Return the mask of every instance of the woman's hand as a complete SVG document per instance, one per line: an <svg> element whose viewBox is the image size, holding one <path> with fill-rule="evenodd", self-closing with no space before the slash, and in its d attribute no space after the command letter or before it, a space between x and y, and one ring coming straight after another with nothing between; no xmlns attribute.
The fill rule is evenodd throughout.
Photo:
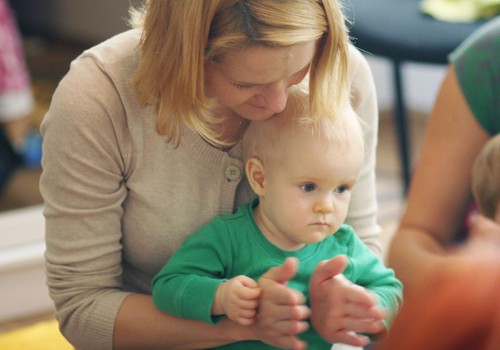
<svg viewBox="0 0 500 350"><path fill-rule="evenodd" d="M378 307L376 296L364 288L354 284L346 279L342 274L347 264L347 256L341 255L322 262L316 268L310 281L311 315L311 322L316 331L326 340L333 343L339 342L354 346L366 346L370 341L368 337L356 334L358 332L376 334L384 331L385 327L382 321L386 312Z"/></svg>
<svg viewBox="0 0 500 350"><path fill-rule="evenodd" d="M258 313L256 322L254 326L256 331L256 337L260 340L270 345L285 349L301 350L306 348L306 344L297 337L298 334L302 333L308 329L308 324L305 320L310 316L310 311L308 307L304 305L305 299L302 293L288 287L288 281L296 274L298 267L298 261L294 258L289 258L281 265L270 269L259 279L258 283L261 289L261 295Z"/></svg>

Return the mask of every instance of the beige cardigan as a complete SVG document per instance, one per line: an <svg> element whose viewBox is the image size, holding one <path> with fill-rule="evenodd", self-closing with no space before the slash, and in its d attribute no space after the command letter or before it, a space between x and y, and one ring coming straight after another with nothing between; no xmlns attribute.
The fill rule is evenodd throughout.
<svg viewBox="0 0 500 350"><path fill-rule="evenodd" d="M192 131L186 130L179 149L175 149L154 131L154 113L149 109L141 108L136 99L131 79L137 66L139 55L139 31L132 30L121 34L85 52L73 62L69 72L60 83L41 128L44 137L41 191L45 201L47 282L57 310L56 315L65 336L79 349L111 349L114 321L121 303L129 292L150 293L150 281L187 236L216 215L231 212L240 204L250 199L252 194L245 181L240 181L244 170L239 144L227 153L211 147ZM352 96L354 109L364 122L367 157L360 181L354 192L347 221L371 249L380 254L378 238L381 230L376 223L375 175L374 171L377 134L377 105L372 77L366 62L358 51L352 48L351 57Z"/></svg>

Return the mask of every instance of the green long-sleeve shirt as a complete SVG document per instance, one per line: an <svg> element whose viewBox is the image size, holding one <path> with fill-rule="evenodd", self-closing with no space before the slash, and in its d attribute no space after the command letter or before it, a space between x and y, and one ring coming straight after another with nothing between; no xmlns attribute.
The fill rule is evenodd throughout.
<svg viewBox="0 0 500 350"><path fill-rule="evenodd" d="M390 320L397 308L402 296L402 285L395 277L393 271L382 264L378 257L371 253L355 234L350 226L344 225L333 235L316 244L307 245L298 251L284 251L271 244L263 235L256 225L253 214L254 201L240 207L237 213L214 218L210 223L188 238L153 280L153 299L156 306L164 312L180 317L200 320L212 324L219 318L211 316L212 305L217 288L223 281L239 275L245 275L256 280L270 268L282 264L287 257L296 257L299 261L299 271L289 283L289 287L302 291L309 305L308 285L311 274L320 261L342 254L348 257L348 265L343 274L347 279L376 293L380 301L380 306L389 310L386 322ZM310 349L331 349L331 344L323 340L312 328L301 336L308 344ZM253 341L248 341L226 345L222 349L274 349L268 345Z"/></svg>

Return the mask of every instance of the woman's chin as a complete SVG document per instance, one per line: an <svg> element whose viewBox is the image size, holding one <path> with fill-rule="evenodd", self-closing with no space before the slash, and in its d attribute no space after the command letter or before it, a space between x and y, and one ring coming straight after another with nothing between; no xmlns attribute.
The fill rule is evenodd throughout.
<svg viewBox="0 0 500 350"><path fill-rule="evenodd" d="M250 121L259 121L268 119L272 117L275 113L271 111L268 109L252 106L248 108L243 109L240 111L236 111L241 117L246 119Z"/></svg>

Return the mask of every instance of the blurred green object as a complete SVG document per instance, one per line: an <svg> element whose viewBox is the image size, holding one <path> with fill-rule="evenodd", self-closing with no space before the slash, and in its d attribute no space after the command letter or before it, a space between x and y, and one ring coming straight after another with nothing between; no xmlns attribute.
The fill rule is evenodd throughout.
<svg viewBox="0 0 500 350"><path fill-rule="evenodd" d="M500 0L423 0L421 3L421 8L422 12L442 21L457 23L470 23L482 19L492 18L500 14Z"/></svg>

